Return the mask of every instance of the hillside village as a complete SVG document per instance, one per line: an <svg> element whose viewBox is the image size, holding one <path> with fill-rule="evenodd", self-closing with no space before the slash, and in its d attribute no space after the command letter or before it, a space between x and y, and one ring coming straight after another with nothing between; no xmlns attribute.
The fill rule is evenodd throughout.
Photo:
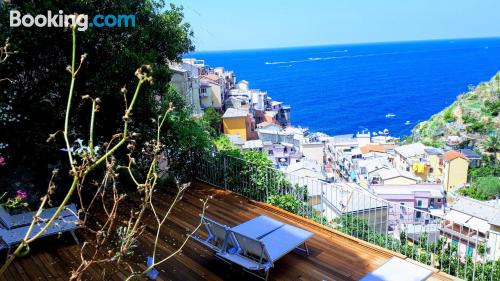
<svg viewBox="0 0 500 281"><path fill-rule="evenodd" d="M380 198L416 210L409 218L398 210L392 210L392 216L400 217L405 224L426 225L429 221L429 215L439 216L452 222L457 221L470 227L470 231L480 230L480 235L485 236L487 231L500 231L500 200L491 197L489 201L481 201L460 195L456 190L465 189L470 185L469 170L481 167L483 158L477 144L482 142L469 142L475 145L461 146L467 134L452 135L443 133L439 138L430 137L425 128L432 127L437 115L427 122L417 125L414 143L401 143L399 138L390 136L388 131L376 133L365 131L350 134L331 136L317 132L313 133L306 128L293 126L291 122L291 107L273 99L266 92L251 88L248 81L236 79L236 74L221 67L211 68L202 60L185 59L180 63L170 64L173 75L171 83L191 107L194 115L201 115L206 108L214 108L221 114L223 138L227 138L232 145L242 151L258 151L267 155L275 168L292 176L347 186L352 189L375 195ZM485 92L484 86L479 86L477 91ZM498 116L494 117L492 123L498 124ZM493 154L496 162L500 154ZM460 101L451 106L455 108ZM499 80L497 75L492 81ZM453 111L456 116L460 113Z"/></svg>

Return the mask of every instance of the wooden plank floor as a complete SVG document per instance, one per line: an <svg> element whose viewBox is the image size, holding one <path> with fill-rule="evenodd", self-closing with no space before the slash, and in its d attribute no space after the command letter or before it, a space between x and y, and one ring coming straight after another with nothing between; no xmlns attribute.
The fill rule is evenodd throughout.
<svg viewBox="0 0 500 281"><path fill-rule="evenodd" d="M173 210L171 218L161 231L162 240L159 246L158 258L164 257L171 253L180 242L198 223L202 204L199 199L214 196L209 202L209 207L206 212L207 216L230 226L236 225L259 215L266 215L303 228L316 233L308 243L312 255L308 256L293 252L280 259L271 270L270 280L357 280L369 272L374 270L394 255L403 256L325 228L319 225L268 205L251 201L244 198L203 183L194 182ZM0 277L1 281L30 280L67 280L73 268L79 264L80 256L80 245L75 245L69 234L59 238L46 238L34 243L30 254L26 257L17 259L4 276ZM182 253L165 263L159 266L160 274L159 280L177 280L181 281L194 280L257 280L253 277L236 268L230 269L215 258L209 250L191 239L186 245ZM133 258L134 270L145 269L146 257L151 253L155 234L153 217L149 214L146 218L147 229L139 239L139 248ZM92 265L82 280L123 280L128 274L128 268L118 268L113 264ZM168 194L164 191L158 190L155 203L160 210L166 210L173 199L173 194ZM453 280L448 276L442 273L435 272L429 280ZM83 240L88 236L80 231L79 236ZM121 207L128 212L126 205Z"/></svg>

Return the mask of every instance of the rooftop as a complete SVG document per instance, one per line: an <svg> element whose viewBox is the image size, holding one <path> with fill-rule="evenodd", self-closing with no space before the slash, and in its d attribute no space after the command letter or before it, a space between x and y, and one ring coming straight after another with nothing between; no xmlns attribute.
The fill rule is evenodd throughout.
<svg viewBox="0 0 500 281"><path fill-rule="evenodd" d="M246 117L248 113L246 111L239 109L232 108L228 108L222 117L223 118L231 118Z"/></svg>
<svg viewBox="0 0 500 281"><path fill-rule="evenodd" d="M462 155L463 155L470 160L481 159L481 156L477 154L477 153L470 149L461 149L460 151Z"/></svg>
<svg viewBox="0 0 500 281"><path fill-rule="evenodd" d="M425 151L423 150L426 148L422 143L418 142L416 143L409 144L407 145L403 145L395 148L395 151L400 154L406 158L412 157L420 155L423 155Z"/></svg>
<svg viewBox="0 0 500 281"><path fill-rule="evenodd" d="M232 144L237 146L241 146L245 143L244 142L240 135L236 135L226 134L226 135L229 139Z"/></svg>
<svg viewBox="0 0 500 281"><path fill-rule="evenodd" d="M412 184L410 185L372 185L370 186L376 194L381 195L409 195L420 194L425 193L433 197L444 197L443 190L443 184Z"/></svg>
<svg viewBox="0 0 500 281"><path fill-rule="evenodd" d="M256 149L263 148L263 144L262 140L248 140L250 141L245 141L242 147L244 149Z"/></svg>
<svg viewBox="0 0 500 281"><path fill-rule="evenodd" d="M312 254L307 257L298 253L290 253L278 261L270 272L270 280L356 280L380 266L394 256L406 259L401 255L330 229L282 210L263 203L259 203L203 183L194 182L175 207L160 236L166 238L160 241L159 247L161 256L171 253L176 244L180 243L187 233L193 230L199 222L199 215L202 204L199 199L213 196L206 211L206 216L229 226L233 226L258 216L265 215L316 233L307 243ZM60 242L54 242L55 247L47 247L43 244L50 243L57 238L47 238L34 243L28 256L16 259L13 265L9 268L6 276L0 281L25 280L67 280L72 270L80 261L80 245L64 241L64 235ZM236 268L232 270L216 259L211 251L197 242L189 240L181 253L157 267L160 273L159 280L180 280L184 281L197 280L257 280L249 275L244 275ZM92 264L82 280L123 280L128 274L128 268L118 268L111 264ZM144 270L146 266L146 259L155 236L155 229L147 227L138 242L139 247L130 264L133 270ZM165 212L174 196L163 189L155 195L156 204L160 212ZM449 276L435 270L429 280L453 280ZM144 222L154 224L154 217L148 212ZM104 269L106 273L106 279L101 275ZM81 230L78 234L85 237L85 233ZM128 206L122 206L122 210L126 212Z"/></svg>
<svg viewBox="0 0 500 281"><path fill-rule="evenodd" d="M451 150L446 152L442 155L445 160L450 161L455 160L453 159L460 158L467 159L464 155L457 151L455 151Z"/></svg>
<svg viewBox="0 0 500 281"><path fill-rule="evenodd" d="M384 146L377 144L369 144L362 147L360 147L361 153L365 154L371 152L377 152L384 153L386 152L386 148Z"/></svg>
<svg viewBox="0 0 500 281"><path fill-rule="evenodd" d="M486 221L491 224L500 226L500 208L491 205L474 199L463 197L459 197L456 201L450 208L453 210L475 217Z"/></svg>
<svg viewBox="0 0 500 281"><path fill-rule="evenodd" d="M394 168L390 168L392 169L382 169L377 172L377 173L380 177L382 180L386 180L398 177L403 177L415 180L417 181L421 179L415 176L410 172Z"/></svg>
<svg viewBox="0 0 500 281"><path fill-rule="evenodd" d="M430 155L442 155L444 153L442 149L436 148L428 148L424 149L425 152Z"/></svg>

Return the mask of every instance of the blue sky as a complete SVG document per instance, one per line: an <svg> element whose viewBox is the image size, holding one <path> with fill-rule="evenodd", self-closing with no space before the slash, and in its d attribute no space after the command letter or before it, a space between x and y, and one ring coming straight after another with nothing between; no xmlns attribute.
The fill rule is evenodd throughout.
<svg viewBox="0 0 500 281"><path fill-rule="evenodd" d="M268 48L353 43L418 40L459 38L496 37L500 36L500 0L291 0L285 1L267 0L172 0L174 3L184 5L186 20L191 23L195 34L194 40L197 50L222 50Z"/></svg>

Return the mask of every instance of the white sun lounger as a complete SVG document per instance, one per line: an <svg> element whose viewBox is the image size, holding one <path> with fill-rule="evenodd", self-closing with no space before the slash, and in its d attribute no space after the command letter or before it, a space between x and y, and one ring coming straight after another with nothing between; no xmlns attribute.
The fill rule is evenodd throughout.
<svg viewBox="0 0 500 281"><path fill-rule="evenodd" d="M305 243L314 234L300 228L286 224L271 218L264 216L260 216L232 228L217 223L209 219L203 218L207 226L208 238L205 240L193 237L196 240L215 250L217 256L228 262L241 266L246 271L267 281L270 268L272 268L277 260L302 245L305 247L300 249L309 254L307 247ZM219 240L224 236L225 242L223 247L214 247L213 241L215 241L214 236L218 236ZM235 247L226 247L230 244L234 244ZM215 235L214 226L218 229ZM226 232L225 237L222 233L224 229Z"/></svg>
<svg viewBox="0 0 500 281"><path fill-rule="evenodd" d="M202 223L205 227L207 234L207 238L205 239L195 235L191 238L199 242L217 252L221 252L226 245L227 241L227 238L229 227L203 216L201 216Z"/></svg>
<svg viewBox="0 0 500 281"><path fill-rule="evenodd" d="M263 215L257 217L232 228L231 227L231 231L240 233L244 234L249 237L253 238L258 239L264 236L285 225L285 224L277 220L268 217Z"/></svg>
<svg viewBox="0 0 500 281"><path fill-rule="evenodd" d="M427 279L432 273L432 271L428 269L413 263L404 260L396 257L393 257L388 261L374 271L370 273L363 277L360 281L422 281Z"/></svg>

